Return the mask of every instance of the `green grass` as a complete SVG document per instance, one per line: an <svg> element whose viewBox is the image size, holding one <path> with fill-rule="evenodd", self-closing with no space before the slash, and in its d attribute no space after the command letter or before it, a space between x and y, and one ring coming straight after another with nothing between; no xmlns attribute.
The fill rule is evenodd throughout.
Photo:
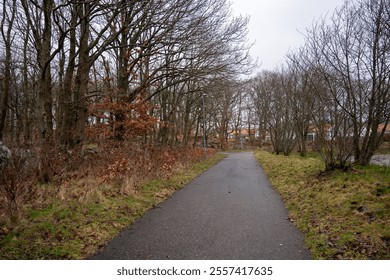
<svg viewBox="0 0 390 280"><path fill-rule="evenodd" d="M323 173L324 165L318 156L313 155L303 158L296 155L288 157L273 154L263 151L257 151L255 155L265 171L273 185L282 196L289 211L290 217L305 236L305 241L314 259L390 259L389 243L390 239L390 168L378 166L357 167L348 172L341 172Z"/></svg>
<svg viewBox="0 0 390 280"><path fill-rule="evenodd" d="M98 185L91 194L84 199L78 197L62 201L58 199L43 209L25 209L24 214L19 223L11 227L4 223L0 224L7 233L0 241L0 259L82 259L94 254L123 229L142 216L150 209L163 201L177 190L184 186L197 176L225 157L227 155L218 155L180 170L170 178L150 181L141 186L135 195L120 195L120 186L106 185Z"/></svg>

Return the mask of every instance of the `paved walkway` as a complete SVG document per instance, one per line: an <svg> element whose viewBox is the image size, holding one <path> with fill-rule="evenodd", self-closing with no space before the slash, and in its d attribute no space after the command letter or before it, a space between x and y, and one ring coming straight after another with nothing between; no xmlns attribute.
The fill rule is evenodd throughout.
<svg viewBox="0 0 390 280"><path fill-rule="evenodd" d="M288 214L280 196L270 185L264 173L251 152L231 154L225 159L198 177L183 189L179 191L155 209L151 210L129 228L125 230L111 241L102 252L90 259L245 259L310 259L310 255L303 245L303 237L297 229L288 219Z"/></svg>
<svg viewBox="0 0 390 280"><path fill-rule="evenodd" d="M374 155L371 160L371 164L386 166L390 167L390 155Z"/></svg>

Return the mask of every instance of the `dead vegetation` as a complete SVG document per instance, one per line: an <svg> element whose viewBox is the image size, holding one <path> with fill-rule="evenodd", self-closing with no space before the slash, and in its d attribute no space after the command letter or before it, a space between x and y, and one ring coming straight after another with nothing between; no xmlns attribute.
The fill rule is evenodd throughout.
<svg viewBox="0 0 390 280"><path fill-rule="evenodd" d="M28 156L13 149L13 161L3 170L0 183L0 259L80 259L92 254L116 233L133 221L148 209L159 203L207 167L202 167L203 150L190 148L171 149L154 146L143 147L132 144L113 145L109 142L99 145L95 144L85 145L83 153L79 154L67 150L66 154L56 151L46 157L46 175L51 177L47 183L40 169L42 166L37 159L39 151L28 150ZM207 158L212 158L216 151L209 148ZM195 162L201 166L194 169ZM205 164L212 164L213 160Z"/></svg>
<svg viewBox="0 0 390 280"><path fill-rule="evenodd" d="M33 208L44 206L55 198L62 200L77 198L82 200L95 190L96 186L107 184L117 186L121 195L131 195L136 194L140 185L153 179L167 178L175 171L187 165L201 160L203 156L203 150L188 148L172 149L153 146L141 147L124 143L120 145L107 142L101 145L93 144L84 146L82 155L69 151L63 153L53 150L48 154L42 155L38 149L34 151L30 149L22 151L14 150L12 162L5 167L1 175L0 186L0 219L5 220L6 218L15 219L24 210L20 207L27 204ZM208 149L209 155L215 154L215 150Z"/></svg>

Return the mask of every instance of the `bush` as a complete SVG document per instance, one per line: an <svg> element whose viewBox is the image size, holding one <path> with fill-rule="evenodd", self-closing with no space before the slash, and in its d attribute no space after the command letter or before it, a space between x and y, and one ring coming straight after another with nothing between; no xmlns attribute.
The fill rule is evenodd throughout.
<svg viewBox="0 0 390 280"><path fill-rule="evenodd" d="M141 184L149 180L168 177L177 169L203 159L203 149L185 148L175 149L159 146L143 146L139 144L113 140L103 142L99 144L90 144L83 147L82 152L75 150L62 151L54 148L47 151L27 149L14 149L12 161L4 169L0 177L0 211L3 215L0 220L4 220L4 213L11 221L17 219L22 205L32 208L40 208L59 199L63 200L77 196L82 196L94 191L100 184L107 184L119 189L121 194L128 195L136 193ZM208 156L215 154L216 150L208 149Z"/></svg>

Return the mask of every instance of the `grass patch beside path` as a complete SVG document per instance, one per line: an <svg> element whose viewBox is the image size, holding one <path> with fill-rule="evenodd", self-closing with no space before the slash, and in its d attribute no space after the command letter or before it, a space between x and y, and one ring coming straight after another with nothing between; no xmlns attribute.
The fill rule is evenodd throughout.
<svg viewBox="0 0 390 280"><path fill-rule="evenodd" d="M121 195L121 187L105 184L99 185L90 193L83 198L76 196L70 200L63 201L59 200L42 209L26 209L24 216L16 226L11 227L6 224L0 224L0 229L7 234L0 236L0 259L82 259L92 255L105 245L108 241L123 229L128 226L147 211L163 201L176 191L184 186L197 176L227 156L219 154L206 160L181 169L168 179L153 180L143 185L132 195Z"/></svg>
<svg viewBox="0 0 390 280"><path fill-rule="evenodd" d="M256 151L255 156L267 174L270 181L282 196L289 211L290 218L304 234L306 245L311 252L314 259L390 259L390 168L377 166L357 167L346 173L337 171L330 174L320 173L325 168L320 159L312 157L303 158L296 156L287 157L280 155L275 155L265 151Z"/></svg>

